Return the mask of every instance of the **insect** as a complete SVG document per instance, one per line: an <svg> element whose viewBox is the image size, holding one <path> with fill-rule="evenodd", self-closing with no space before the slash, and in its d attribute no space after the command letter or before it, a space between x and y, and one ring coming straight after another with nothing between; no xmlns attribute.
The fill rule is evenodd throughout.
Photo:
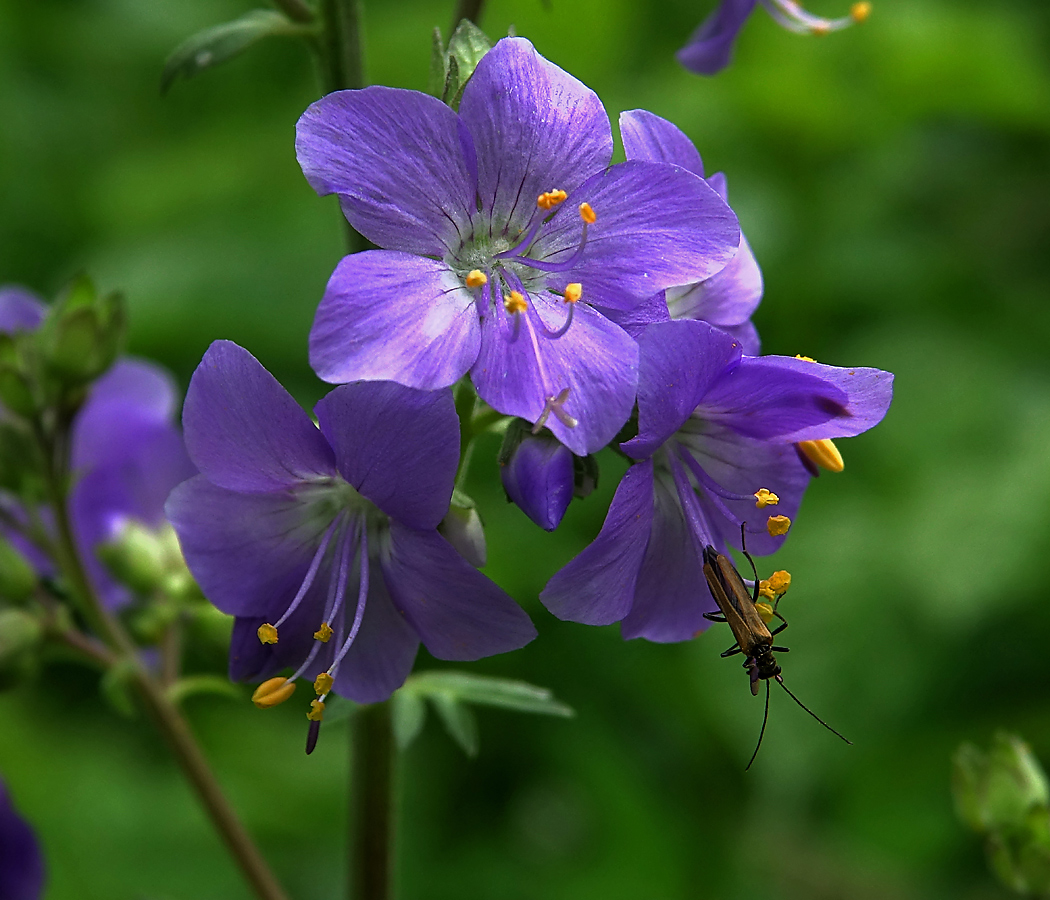
<svg viewBox="0 0 1050 900"><path fill-rule="evenodd" d="M704 613L706 619L729 624L736 640L733 646L721 654L723 658L742 653L746 656L743 666L749 675L752 695L757 695L759 680L766 681L765 711L756 748L745 770L749 769L757 756L764 735L769 709L769 680L774 679L798 705L829 730L848 744L852 743L805 706L784 684L781 668L773 652L788 652L789 648L774 645L773 638L787 627L787 621L777 611L778 597L771 611L782 622L771 632L757 609L759 590L759 580L754 562L743 543L744 526L741 529L743 551L755 574L754 593L750 594L732 561L709 544L703 551L704 571L711 593L721 613Z"/></svg>

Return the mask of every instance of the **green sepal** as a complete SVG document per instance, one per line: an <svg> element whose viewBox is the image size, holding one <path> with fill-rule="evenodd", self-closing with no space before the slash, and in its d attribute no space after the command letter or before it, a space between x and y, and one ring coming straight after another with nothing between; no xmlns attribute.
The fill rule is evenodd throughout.
<svg viewBox="0 0 1050 900"><path fill-rule="evenodd" d="M435 27L432 34L432 45L427 92L433 96L443 99L447 75L448 63L447 52L443 42L440 28Z"/></svg>
<svg viewBox="0 0 1050 900"><path fill-rule="evenodd" d="M583 499L590 495L598 486L600 471L597 459L592 455L581 457L573 455L574 473L574 498Z"/></svg>
<svg viewBox="0 0 1050 900"><path fill-rule="evenodd" d="M123 344L127 323L126 308L122 295L117 292L99 295L92 281L85 275L80 275L67 288L51 308L39 332L39 345L48 378L45 388L47 399L59 402L65 411L73 411L84 401L86 385L106 371L114 362Z"/></svg>
<svg viewBox="0 0 1050 900"><path fill-rule="evenodd" d="M430 699L449 736L454 740L469 757L474 757L478 754L479 742L477 721L472 711L449 694L431 694Z"/></svg>
<svg viewBox="0 0 1050 900"><path fill-rule="evenodd" d="M230 60L265 38L275 36L310 36L316 33L315 26L294 22L282 13L273 10L255 9L235 20L205 29L187 39L171 53L165 63L161 77L161 94L165 93L179 76L189 78L205 70Z"/></svg>
<svg viewBox="0 0 1050 900"><path fill-rule="evenodd" d="M492 47L492 41L473 23L467 19L462 19L450 38L447 48L442 45L440 32L436 28L433 39L429 81L431 93L457 111L465 87L481 59Z"/></svg>
<svg viewBox="0 0 1050 900"><path fill-rule="evenodd" d="M221 676L204 674L183 677L177 680L166 689L167 698L175 705L181 704L190 696L202 694L218 695L237 700L242 699L243 691L241 687L232 683L227 679Z"/></svg>
<svg viewBox="0 0 1050 900"><path fill-rule="evenodd" d="M438 526L438 531L473 567L480 568L486 566L487 550L483 523L472 498L458 490L454 490L449 510Z"/></svg>
<svg viewBox="0 0 1050 900"><path fill-rule="evenodd" d="M0 599L12 603L22 603L31 595L37 584L37 575L35 569L18 549L5 539L0 538ZM0 632L0 644L3 640L3 636Z"/></svg>

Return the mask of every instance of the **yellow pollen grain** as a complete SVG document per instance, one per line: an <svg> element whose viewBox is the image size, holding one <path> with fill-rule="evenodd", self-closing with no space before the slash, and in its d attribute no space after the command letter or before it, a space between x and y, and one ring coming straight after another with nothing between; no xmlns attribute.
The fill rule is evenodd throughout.
<svg viewBox="0 0 1050 900"><path fill-rule="evenodd" d="M252 695L252 702L259 708L265 709L278 705L288 699L294 692L297 687L295 683L283 677L278 676L270 679L259 685Z"/></svg>
<svg viewBox="0 0 1050 900"><path fill-rule="evenodd" d="M327 643L333 635L334 631L327 622L321 624L321 627L314 633L313 637L317 640L323 643Z"/></svg>
<svg viewBox="0 0 1050 900"><path fill-rule="evenodd" d="M278 632L275 626L268 623L264 623L258 627L257 634L259 641L264 644L276 644L278 641Z"/></svg>
<svg viewBox="0 0 1050 900"><path fill-rule="evenodd" d="M790 573L784 570L779 570L774 572L764 584L768 585L769 590L777 597L781 596L786 593L790 586L791 582L791 577Z"/></svg>
<svg viewBox="0 0 1050 900"><path fill-rule="evenodd" d="M586 202L580 204L579 211L581 218L586 224L594 224L596 221L596 214L590 204Z"/></svg>
<svg viewBox="0 0 1050 900"><path fill-rule="evenodd" d="M767 521L767 530L770 536L776 537L785 535L791 527L791 520L787 516L779 515L769 517Z"/></svg>
<svg viewBox="0 0 1050 900"><path fill-rule="evenodd" d="M578 302L582 295L582 283L571 283L566 285L564 292L564 300L568 303L574 303Z"/></svg>
<svg viewBox="0 0 1050 900"><path fill-rule="evenodd" d="M563 190L557 189L541 193L537 199L537 205L540 209L549 210L560 204L566 200L568 194Z"/></svg>
<svg viewBox="0 0 1050 900"><path fill-rule="evenodd" d="M504 300L504 306L506 311L513 314L518 313L524 313L527 308L527 303L524 296L519 291L511 291Z"/></svg>
<svg viewBox="0 0 1050 900"><path fill-rule="evenodd" d="M315 693L319 696L327 694L331 689L334 682L334 677L326 671L319 674L314 681L314 687Z"/></svg>
<svg viewBox="0 0 1050 900"><path fill-rule="evenodd" d="M318 722L322 721L325 707L325 703L320 700L316 699L311 702L311 709L307 716L309 720Z"/></svg>
<svg viewBox="0 0 1050 900"><path fill-rule="evenodd" d="M813 463L826 470L837 473L844 471L844 460L838 449L831 439L822 439L811 441L802 441L797 444L800 451Z"/></svg>
<svg viewBox="0 0 1050 900"><path fill-rule="evenodd" d="M816 363L816 360L810 357L798 354L796 354L795 358L804 361Z"/></svg>
<svg viewBox="0 0 1050 900"><path fill-rule="evenodd" d="M480 270L474 269L467 274L465 281L467 287L473 289L479 288L488 283L488 276Z"/></svg>
<svg viewBox="0 0 1050 900"><path fill-rule="evenodd" d="M770 586L768 580L763 580L759 582L759 594L760 596L769 600L774 600L776 596Z"/></svg>
<svg viewBox="0 0 1050 900"><path fill-rule="evenodd" d="M756 609L758 612L764 623L768 625L773 620L773 608L769 603L760 602L755 605Z"/></svg>
<svg viewBox="0 0 1050 900"><path fill-rule="evenodd" d="M756 508L761 509L767 506L776 506L779 502L779 496L765 488L761 488L753 495L756 500Z"/></svg>
<svg viewBox="0 0 1050 900"><path fill-rule="evenodd" d="M855 22L860 23L866 21L870 16L872 9L872 4L869 2L858 2L853 4L850 10L850 16Z"/></svg>

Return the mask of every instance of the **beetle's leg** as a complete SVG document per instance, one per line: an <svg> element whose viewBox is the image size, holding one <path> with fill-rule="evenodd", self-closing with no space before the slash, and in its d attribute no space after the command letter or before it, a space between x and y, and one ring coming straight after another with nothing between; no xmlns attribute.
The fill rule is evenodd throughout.
<svg viewBox="0 0 1050 900"><path fill-rule="evenodd" d="M725 658L741 653L742 649L738 645L734 644L732 647L725 651L720 654L721 658Z"/></svg>
<svg viewBox="0 0 1050 900"><path fill-rule="evenodd" d="M702 614L704 618L710 621L722 623L727 623L727 619L720 613L706 612Z"/></svg>
<svg viewBox="0 0 1050 900"><path fill-rule="evenodd" d="M771 651L782 652L789 652L790 648L785 647L781 646L771 646Z"/></svg>
<svg viewBox="0 0 1050 900"><path fill-rule="evenodd" d="M788 623L785 621L771 632L771 636L774 636L780 633L786 629Z"/></svg>

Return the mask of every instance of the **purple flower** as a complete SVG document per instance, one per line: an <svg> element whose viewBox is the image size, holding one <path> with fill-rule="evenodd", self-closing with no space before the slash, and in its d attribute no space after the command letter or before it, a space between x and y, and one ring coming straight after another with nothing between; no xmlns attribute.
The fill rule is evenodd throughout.
<svg viewBox="0 0 1050 900"><path fill-rule="evenodd" d="M780 25L796 33L821 35L867 20L871 10L870 2L854 2L847 16L831 19L813 15L793 0L723 0L717 9L704 21L677 55L679 62L686 68L699 74L714 75L729 64L737 37L744 23L760 2Z"/></svg>
<svg viewBox="0 0 1050 900"><path fill-rule="evenodd" d="M420 642L438 659L470 660L519 648L536 636L530 620L511 598L464 560L435 530L448 509L459 456L458 423L450 391L424 392L389 382L353 383L336 388L315 406L319 428L253 356L232 342L214 342L192 378L183 413L187 448L202 474L174 490L166 506L189 566L207 597L221 610L236 617L230 655L230 675L235 680L265 680L288 666L295 670L290 679L270 679L256 695L261 706L287 698L297 677L312 678L319 696L309 717L319 722L329 689L360 702L383 701L409 674Z"/></svg>
<svg viewBox="0 0 1050 900"><path fill-rule="evenodd" d="M629 323L617 318L618 323L636 335L640 326L670 319L696 319L709 322L736 337L746 355L758 355L760 346L758 335L750 319L762 298L763 284L761 272L745 236L741 232L737 254L721 271L701 281L668 289L657 294L637 312L626 314L633 317ZM620 128L627 158L674 164L704 178L704 169L700 155L688 137L672 123L645 110L634 110L620 114ZM727 203L726 177L721 173L716 173L706 180Z"/></svg>
<svg viewBox="0 0 1050 900"><path fill-rule="evenodd" d="M540 56L525 39L504 38L482 59L464 91L458 114L435 98L417 92L381 87L332 93L311 106L298 122L297 155L306 177L319 194L338 194L344 214L359 232L382 249L346 256L336 268L317 312L310 339L311 364L326 381L389 380L424 390L449 386L468 371L481 398L497 410L549 428L566 446L582 456L611 441L632 410L637 381L637 346L605 313L631 310L665 287L697 281L718 272L738 249L737 219L712 187L682 168L637 159L609 167L614 142L606 113L594 92Z"/></svg>
<svg viewBox="0 0 1050 900"><path fill-rule="evenodd" d="M772 553L782 542L785 528L796 513L818 457L834 468L832 438L856 435L878 423L886 413L892 394L892 374L875 369L844 369L788 357L743 357L733 338L703 322L683 321L651 325L640 338L639 433L620 448L639 462L629 469L617 490L601 532L595 541L550 580L540 599L558 617L594 625L621 621L624 638L642 637L661 642L686 640L707 626L701 614L714 608L702 570L704 546L739 546L741 523L747 523L749 549L758 554Z"/></svg>
<svg viewBox="0 0 1050 900"><path fill-rule="evenodd" d="M4 900L37 900L42 896L44 880L44 866L39 846L32 830L13 808L5 785L0 780L0 897Z"/></svg>
<svg viewBox="0 0 1050 900"><path fill-rule="evenodd" d="M507 432L512 444L509 448L505 444L499 460L501 480L508 497L536 524L548 531L553 531L559 524L573 496L575 487L575 465L573 453L548 432L532 435L517 419L509 426L515 433Z"/></svg>

